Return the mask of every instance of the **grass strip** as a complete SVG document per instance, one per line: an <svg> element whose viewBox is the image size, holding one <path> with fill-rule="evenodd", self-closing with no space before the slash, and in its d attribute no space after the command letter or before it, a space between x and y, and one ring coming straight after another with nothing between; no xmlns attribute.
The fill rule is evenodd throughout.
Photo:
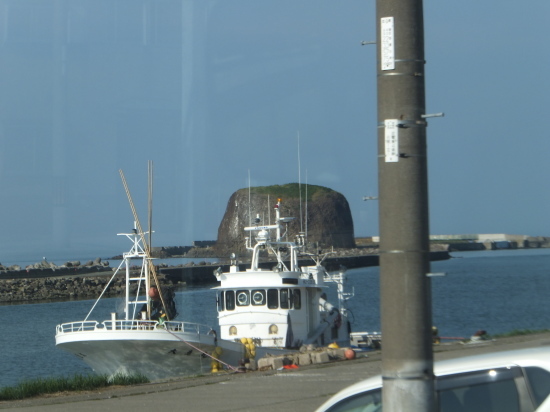
<svg viewBox="0 0 550 412"><path fill-rule="evenodd" d="M71 377L63 377L39 378L23 381L15 386L0 388L0 401L11 400L19 400L47 394L62 392L72 392L93 390L110 386L117 385L121 386L148 383L149 379L143 375L130 375L118 374L111 377L106 375L81 375L77 374Z"/></svg>
<svg viewBox="0 0 550 412"><path fill-rule="evenodd" d="M543 333L549 332L550 330L548 329L530 330L532 329L516 329L509 332L500 334L496 334L491 337L500 338L518 336L534 334Z"/></svg>

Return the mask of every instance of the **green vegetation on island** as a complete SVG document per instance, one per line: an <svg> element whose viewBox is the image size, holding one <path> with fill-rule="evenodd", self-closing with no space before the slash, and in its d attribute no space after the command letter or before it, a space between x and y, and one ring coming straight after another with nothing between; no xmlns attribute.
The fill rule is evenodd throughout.
<svg viewBox="0 0 550 412"><path fill-rule="evenodd" d="M492 337L497 338L501 338L519 336L537 334L550 332L550 329L530 330L532 329L515 329L511 331L506 333L498 334L493 335Z"/></svg>
<svg viewBox="0 0 550 412"><path fill-rule="evenodd" d="M269 195L282 198L300 198L300 188L303 201L310 201L323 194L333 193L335 191L326 187L308 184L288 183L290 184L252 187L250 188L251 193L256 194ZM247 191L250 189L240 189L243 191Z"/></svg>

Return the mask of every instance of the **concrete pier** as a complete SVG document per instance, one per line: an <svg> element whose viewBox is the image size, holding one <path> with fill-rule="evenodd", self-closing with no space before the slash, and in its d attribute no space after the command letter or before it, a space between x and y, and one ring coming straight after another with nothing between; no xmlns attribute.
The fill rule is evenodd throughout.
<svg viewBox="0 0 550 412"><path fill-rule="evenodd" d="M260 371L256 372L229 374L214 374L168 382L113 388L107 388L97 391L82 393L69 393L20 401L0 402L0 409L22 412L30 411L83 412L107 411L126 412L158 410L226 412L233 411L246 412L313 411L338 391L360 380L379 374L381 355L379 351L368 352L368 357L304 366L297 369ZM477 345L463 345L458 343L434 345L434 356L436 360L446 359L505 350L533 347L550 344L550 332L499 339L495 341Z"/></svg>

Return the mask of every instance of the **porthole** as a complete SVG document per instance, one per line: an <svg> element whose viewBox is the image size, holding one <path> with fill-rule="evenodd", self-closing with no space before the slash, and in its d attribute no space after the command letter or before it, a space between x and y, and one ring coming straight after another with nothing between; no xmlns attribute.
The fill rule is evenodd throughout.
<svg viewBox="0 0 550 412"><path fill-rule="evenodd" d="M237 328L235 326L231 326L229 329L229 335L237 335Z"/></svg>
<svg viewBox="0 0 550 412"><path fill-rule="evenodd" d="M245 306L249 305L249 291L247 290L241 290L237 291L237 305L240 306Z"/></svg>
<svg viewBox="0 0 550 412"><path fill-rule="evenodd" d="M252 304L257 306L261 305L265 305L265 291L263 290L253 290L252 293Z"/></svg>
<svg viewBox="0 0 550 412"><path fill-rule="evenodd" d="M269 326L269 334L274 335L272 334L277 334L278 332L278 326L274 324L273 324Z"/></svg>

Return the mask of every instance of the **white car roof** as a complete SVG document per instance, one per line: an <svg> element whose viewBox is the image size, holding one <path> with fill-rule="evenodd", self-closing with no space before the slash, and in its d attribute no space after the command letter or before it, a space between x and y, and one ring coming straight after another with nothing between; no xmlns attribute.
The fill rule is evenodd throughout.
<svg viewBox="0 0 550 412"><path fill-rule="evenodd" d="M548 370L550 373L550 347L540 347L538 348L533 348L489 353L438 361L434 365L434 375L439 376L501 367L514 366L518 366L522 367L535 366ZM370 390L378 388L382 386L382 380L380 375L363 380L344 389L339 392L322 405L317 411L323 411L330 406L347 397ZM547 398L543 405L549 404L550 402ZM539 408L537 410L547 410Z"/></svg>
<svg viewBox="0 0 550 412"><path fill-rule="evenodd" d="M440 376L449 374L500 367L515 365L523 367L532 366L538 366L550 371L550 347L541 347L537 348L533 348L489 353L440 361L434 363L434 372L436 376Z"/></svg>

